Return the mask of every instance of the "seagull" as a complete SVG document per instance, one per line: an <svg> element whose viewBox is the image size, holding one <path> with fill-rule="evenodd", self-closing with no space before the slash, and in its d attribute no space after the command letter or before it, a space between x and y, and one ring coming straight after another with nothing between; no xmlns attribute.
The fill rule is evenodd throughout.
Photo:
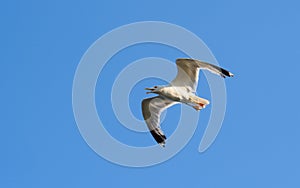
<svg viewBox="0 0 300 188"><path fill-rule="evenodd" d="M199 73L199 69L204 69L221 76L222 78L235 76L230 72L220 67L199 60L184 58L180 58L176 60L177 70L177 75L173 81L169 85L165 86L155 86L151 88L145 88L145 90L148 90L147 94L153 93L159 95L154 97L144 99L142 102L142 111L143 117L145 121L150 132L155 140L160 146L165 147L166 137L160 127L160 116L163 111L168 108L176 104L181 103L188 105L192 107L198 111L206 107L210 102L206 99L196 96L196 91L198 83Z"/></svg>

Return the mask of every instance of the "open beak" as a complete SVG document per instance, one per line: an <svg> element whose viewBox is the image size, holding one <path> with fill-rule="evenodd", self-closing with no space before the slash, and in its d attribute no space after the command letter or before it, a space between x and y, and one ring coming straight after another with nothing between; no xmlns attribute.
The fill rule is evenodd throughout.
<svg viewBox="0 0 300 188"><path fill-rule="evenodd" d="M146 88L144 89L150 91L145 93L148 94L153 93L155 89L153 88Z"/></svg>

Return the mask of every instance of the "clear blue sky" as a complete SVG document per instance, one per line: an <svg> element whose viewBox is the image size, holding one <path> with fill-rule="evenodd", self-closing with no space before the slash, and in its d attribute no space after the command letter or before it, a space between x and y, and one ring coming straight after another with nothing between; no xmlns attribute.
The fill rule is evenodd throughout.
<svg viewBox="0 0 300 188"><path fill-rule="evenodd" d="M0 80L1 95L0 142L1 147L0 164L0 187L147 187L252 187L300 187L300 166L300 117L299 62L300 4L297 0L277 1L240 1L236 0L220 1L125 1L121 2L115 1L17 1L1 1L0 6L1 33ZM103 159L90 149L81 137L75 122L72 109L72 84L75 71L80 59L89 46L102 35L114 28L134 22L152 20L171 22L184 27L196 34L205 42L212 51L220 64L235 73L235 77L226 80L228 105L223 127L215 142L206 152L201 154L196 151L209 116L209 110L203 111L197 131L189 143L178 155L164 163L148 168L131 168L115 165ZM157 56L172 60L183 54L173 49L157 45L150 46L140 45L122 52L114 59L122 59L126 62L149 56ZM134 144L134 137L149 139L148 144L153 144L152 138L146 134L141 135L125 130L111 129L112 135ZM118 72L113 68L114 58L106 68L107 84ZM120 126L112 113L112 109L108 109L105 121L110 122L116 127ZM133 96L131 109L136 116L140 118L139 103ZM202 94L209 99L209 91L204 79L199 82L205 88ZM146 97L138 88L142 87L142 83L133 90L140 93L139 98ZM172 114L179 113L179 107L173 107ZM147 80L147 86L151 86L156 80ZM172 132L173 128L171 123L167 131Z"/></svg>

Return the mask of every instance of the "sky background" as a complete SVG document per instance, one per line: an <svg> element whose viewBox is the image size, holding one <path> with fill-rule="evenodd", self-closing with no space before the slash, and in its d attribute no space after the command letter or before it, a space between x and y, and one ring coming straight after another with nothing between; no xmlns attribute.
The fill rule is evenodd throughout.
<svg viewBox="0 0 300 188"><path fill-rule="evenodd" d="M236 0L220 1L119 1L23 1L11 0L0 2L1 43L0 94L1 125L0 138L1 153L0 158L0 187L125 187L267 187L300 187L300 109L299 69L300 43L300 4L297 0L277 1L240 1ZM151 20L168 22L182 26L194 33L206 43L222 67L227 68L235 74L234 78L226 79L227 93L227 111L223 126L213 145L205 153L198 153L198 145L207 124L210 112L210 107L202 111L197 131L186 147L173 158L161 164L146 168L129 168L110 163L97 155L84 141L77 128L72 109L72 84L75 71L83 54L94 41L104 34L117 27L134 22ZM151 56L155 56L173 60L182 56L181 52L165 46L157 45L138 45L127 49L116 55L107 65L99 78L107 83L102 87L109 89L110 84L121 69L134 60ZM103 122L113 136L126 143L137 146L155 144L150 135L128 131L118 122L110 106L106 104L107 109ZM156 79L149 79L139 83L132 91L130 98L132 111L137 118L141 118L140 100L146 96L142 88L164 82ZM165 131L169 136L175 128L176 116L180 111L180 106L174 106L168 112L166 122ZM200 76L201 97L210 98L207 82ZM110 93L106 93L103 97L96 97L98 112ZM102 89L97 85L96 94ZM122 64L117 63L120 59L124 60ZM109 122L113 127L104 122Z"/></svg>

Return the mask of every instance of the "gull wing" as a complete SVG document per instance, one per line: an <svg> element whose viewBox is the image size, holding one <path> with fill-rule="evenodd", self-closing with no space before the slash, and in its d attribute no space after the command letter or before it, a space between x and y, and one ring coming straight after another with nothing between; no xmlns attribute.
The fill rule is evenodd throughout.
<svg viewBox="0 0 300 188"><path fill-rule="evenodd" d="M176 60L176 61L178 72L176 77L171 83L172 86L181 86L190 87L191 92L195 92L197 88L199 76L199 71L200 69L204 69L208 70L213 73L217 74L223 77L224 79L227 75L229 77L233 77L234 75L230 72L220 67L201 61L193 59L185 59L181 58Z"/></svg>
<svg viewBox="0 0 300 188"><path fill-rule="evenodd" d="M152 135L158 144L159 143L162 147L163 145L164 148L165 144L166 137L160 127L160 116L162 112L163 111L169 107L178 103L168 99L159 96L155 97L149 98L143 100L142 103L142 111L144 119L145 120L149 130Z"/></svg>

